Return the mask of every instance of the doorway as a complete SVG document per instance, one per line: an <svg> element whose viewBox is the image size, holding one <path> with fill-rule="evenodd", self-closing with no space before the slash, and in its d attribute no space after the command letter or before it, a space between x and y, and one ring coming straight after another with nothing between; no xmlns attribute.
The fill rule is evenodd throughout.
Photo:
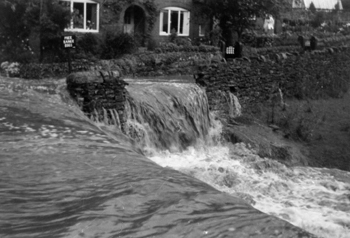
<svg viewBox="0 0 350 238"><path fill-rule="evenodd" d="M140 7L136 5L132 5L125 10L124 19L124 25L123 29L124 33L127 33L133 36L138 44L141 46L145 46L145 34L146 18L144 10Z"/></svg>

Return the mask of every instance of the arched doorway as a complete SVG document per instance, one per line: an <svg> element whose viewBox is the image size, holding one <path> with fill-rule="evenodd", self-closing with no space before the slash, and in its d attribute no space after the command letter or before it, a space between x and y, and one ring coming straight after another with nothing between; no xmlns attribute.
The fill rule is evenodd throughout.
<svg viewBox="0 0 350 238"><path fill-rule="evenodd" d="M124 27L123 29L124 33L128 33L134 36L135 40L139 43L140 46L144 46L145 42L145 36L146 18L144 10L140 7L136 5L132 5L125 10L124 19Z"/></svg>

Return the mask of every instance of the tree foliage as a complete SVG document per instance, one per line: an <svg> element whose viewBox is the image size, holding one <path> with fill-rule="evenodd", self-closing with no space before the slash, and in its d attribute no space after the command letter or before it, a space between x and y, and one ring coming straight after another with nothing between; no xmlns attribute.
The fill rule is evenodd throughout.
<svg viewBox="0 0 350 238"><path fill-rule="evenodd" d="M30 0L26 1L20 0L0 0L0 49L5 56L3 60L18 60L16 56L19 54L33 54L33 53L29 45L29 36L34 34L39 36L41 53L45 50L52 48L52 41L56 40L61 34L70 21L70 10L60 5L58 0Z"/></svg>
<svg viewBox="0 0 350 238"><path fill-rule="evenodd" d="M350 11L350 0L342 0L342 2L343 10L348 11Z"/></svg>
<svg viewBox="0 0 350 238"><path fill-rule="evenodd" d="M309 9L312 13L316 13L316 8L313 2L311 2L309 8Z"/></svg>
<svg viewBox="0 0 350 238"><path fill-rule="evenodd" d="M218 24L223 31L224 38L228 40L231 31L237 32L239 38L245 30L255 25L254 19L261 17L261 18L265 18L269 14L275 17L278 17L281 11L286 10L291 5L288 0L207 0L203 9L203 11L208 17L216 19L218 22Z"/></svg>
<svg viewBox="0 0 350 238"><path fill-rule="evenodd" d="M30 31L25 22L24 16L26 12L26 8L25 4L21 4L21 0L13 1L1 0L0 3L0 48L1 56L2 60L8 60L6 56L11 55L16 56L27 51L28 47L28 42L25 40L29 37Z"/></svg>

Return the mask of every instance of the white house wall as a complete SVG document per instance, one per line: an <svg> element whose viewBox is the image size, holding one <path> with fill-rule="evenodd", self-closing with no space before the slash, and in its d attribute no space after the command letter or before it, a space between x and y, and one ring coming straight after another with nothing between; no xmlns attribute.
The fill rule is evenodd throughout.
<svg viewBox="0 0 350 238"><path fill-rule="evenodd" d="M335 9L335 6L338 2L340 5L340 10L344 9L343 8L341 1L342 0L304 0L305 7L308 9L312 1L317 9L330 10Z"/></svg>

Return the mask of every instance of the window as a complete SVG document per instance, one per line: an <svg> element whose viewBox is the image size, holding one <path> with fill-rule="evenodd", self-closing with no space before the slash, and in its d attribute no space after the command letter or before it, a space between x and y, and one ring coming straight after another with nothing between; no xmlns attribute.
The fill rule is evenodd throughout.
<svg viewBox="0 0 350 238"><path fill-rule="evenodd" d="M201 25L199 25L199 35L200 37L204 37L205 35L205 28Z"/></svg>
<svg viewBox="0 0 350 238"><path fill-rule="evenodd" d="M189 36L190 13L190 12L184 9L180 8L172 7L168 7L170 8L165 8L161 11L160 16L160 35L170 35L174 30L180 36Z"/></svg>
<svg viewBox="0 0 350 238"><path fill-rule="evenodd" d="M91 0L61 0L61 3L65 6L69 7L72 13L72 19L70 25L64 31L87 32L99 32L99 4Z"/></svg>

